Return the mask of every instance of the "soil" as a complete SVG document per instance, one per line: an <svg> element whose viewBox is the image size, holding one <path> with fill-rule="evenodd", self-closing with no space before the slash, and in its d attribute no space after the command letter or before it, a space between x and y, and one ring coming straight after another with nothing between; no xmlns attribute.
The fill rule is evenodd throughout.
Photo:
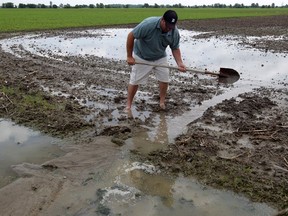
<svg viewBox="0 0 288 216"><path fill-rule="evenodd" d="M18 49L22 59L0 50L0 117L11 119L18 124L22 124L52 135L70 139L73 146L65 156L40 166L25 164L15 169L22 178L0 190L0 207L5 215L38 215L50 206L58 196L68 193L79 182L83 182L92 171L96 158L102 156L92 154L96 142L106 146L123 145L124 141L143 126L151 126L154 113L161 112L158 107L158 92L157 83L151 79L152 84L141 87L142 91L150 93L146 99L135 99L135 105L138 111L151 111L151 115L144 120L130 118L124 111L126 100L126 91L130 68L125 62L91 56L82 56L66 57L65 62L39 57ZM153 152L148 155L136 155L144 161L148 160L162 170L170 175L182 174L196 177L199 181L217 188L225 188L244 194L254 201L265 202L280 210L284 209L283 215L287 214L288 192L288 111L287 107L288 99L287 81L282 81L282 88L261 88L224 101L209 109L198 119L190 123L186 133L178 137L174 143L168 144L166 149ZM288 16L272 16L268 17L237 18L209 20L189 20L179 21L178 28L204 32L196 37L219 37L229 35L246 36L272 36L261 38L252 44L245 40L241 41L252 48L279 53L288 53ZM224 87L229 84L218 84L215 80L199 78L196 74L192 82L187 79L180 82L172 81L169 88L165 115L176 117L186 111L221 92L214 88L204 87L221 85ZM77 37L71 29L63 30L44 32L53 35L65 34L69 37ZM108 108L92 108L86 104L90 101L106 104ZM101 91L104 87L110 89L109 97L104 94L96 94L87 86L94 86L92 90ZM1 33L1 39L30 33ZM279 40L274 40L273 36L285 35ZM116 109L120 115L116 117L111 114ZM50 170L58 170L52 177ZM52 90L61 94L55 95L50 94ZM173 76L177 77L177 71L172 71ZM108 126L107 122L113 122L114 126ZM18 202L16 197L21 197L22 202ZM86 84L74 89L80 83ZM43 90L43 85L51 91ZM73 166L76 160L79 167ZM116 27L133 27L134 25ZM65 98L64 93L71 95ZM71 157L75 161L71 165Z"/></svg>

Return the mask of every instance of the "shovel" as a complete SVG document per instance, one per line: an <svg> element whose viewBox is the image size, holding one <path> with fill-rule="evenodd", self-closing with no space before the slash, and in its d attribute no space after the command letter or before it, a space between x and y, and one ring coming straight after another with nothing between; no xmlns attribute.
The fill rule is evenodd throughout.
<svg viewBox="0 0 288 216"><path fill-rule="evenodd" d="M239 80L240 76L238 72L236 70L229 68L220 68L220 71L218 72L212 72L205 70L201 70L189 68L186 68L186 71L190 71L196 73L200 73L210 75L218 76L218 82L222 83L231 84ZM158 67L162 67L167 68L174 69L178 70L178 67L166 65L158 65L151 63L139 62L135 62L135 64L150 65L148 66Z"/></svg>

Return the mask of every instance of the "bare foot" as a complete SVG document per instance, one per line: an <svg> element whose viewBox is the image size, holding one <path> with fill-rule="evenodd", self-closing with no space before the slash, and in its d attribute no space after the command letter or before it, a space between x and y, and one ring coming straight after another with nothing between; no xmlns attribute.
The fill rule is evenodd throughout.
<svg viewBox="0 0 288 216"><path fill-rule="evenodd" d="M129 118L133 118L133 116L131 108L127 107L124 109L125 114L126 112L127 114L128 119Z"/></svg>
<svg viewBox="0 0 288 216"><path fill-rule="evenodd" d="M129 107L127 106L124 110L124 112L131 112L131 107Z"/></svg>
<svg viewBox="0 0 288 216"><path fill-rule="evenodd" d="M160 108L161 110L165 110L166 108L164 103L160 103Z"/></svg>

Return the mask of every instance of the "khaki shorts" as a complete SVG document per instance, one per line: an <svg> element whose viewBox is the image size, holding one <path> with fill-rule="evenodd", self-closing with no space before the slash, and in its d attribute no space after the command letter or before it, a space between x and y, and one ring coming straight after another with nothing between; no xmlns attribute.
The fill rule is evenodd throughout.
<svg viewBox="0 0 288 216"><path fill-rule="evenodd" d="M132 85L136 85L143 84L147 83L149 75L153 73L154 71L155 75L155 76L158 81L168 83L169 81L169 70L168 68L160 67L149 66L149 65L136 64L132 66L132 70L130 76L130 82L128 82ZM134 56L135 60L139 62L147 63L151 63L157 65L167 65L167 57L165 57L155 61L147 61L138 57L139 56Z"/></svg>

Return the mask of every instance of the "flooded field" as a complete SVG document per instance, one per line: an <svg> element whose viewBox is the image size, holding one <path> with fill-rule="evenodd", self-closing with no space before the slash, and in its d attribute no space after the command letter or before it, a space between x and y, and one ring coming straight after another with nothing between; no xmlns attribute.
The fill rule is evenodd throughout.
<svg viewBox="0 0 288 216"><path fill-rule="evenodd" d="M200 118L208 109L240 95L261 87L279 89L287 84L287 53L267 52L249 47L258 37L240 37L236 36L196 38L204 32L180 30L182 36L181 48L186 66L217 71L220 67L233 68L240 73L241 79L232 85L219 85L214 77L186 73L181 75L176 71L171 71L171 81L168 100L168 112L155 111L157 90L155 82L151 82L151 87L144 87L139 91L131 113L124 113L127 81L130 69L125 63L126 54L125 49L126 36L131 29L115 29L111 28L69 32L56 34L46 33L28 35L0 40L2 50L20 59L33 60L35 68L30 70L26 76L31 73L36 74L41 90L64 99L72 99L91 111L83 117L94 124L92 131L83 137L76 136L76 144L69 143L64 149L72 151L64 156L58 140L4 120L0 121L0 146L1 174L3 183L15 170L21 177L27 173L44 182L50 178L51 194L58 194L54 201L32 202L36 194L27 201L33 205L44 210L46 215L110 215L228 215L272 215L277 213L276 208L266 203L253 201L243 195L227 190L219 190L201 183L192 176L178 176L168 175L151 162L140 160L138 156L143 156L175 146L177 137L188 132L190 123ZM4 202L4 196L0 194L1 204L8 206L3 210L5 216L12 212L18 215L17 210L8 210L13 196L8 196ZM217 127L216 123L208 126L197 122L197 126L222 133L226 129ZM120 130L133 132L122 138L112 133L115 126ZM41 71L41 65L47 64L53 61L52 71ZM244 143L250 143L249 138L241 137L239 143L247 148L252 148ZM2 188L2 194L12 191L12 184ZM36 184L36 191L41 191L46 187ZM112 134L113 138L103 138L105 133ZM79 66L83 67L80 74L74 69ZM170 65L175 64L169 51ZM281 102L284 108L288 102L284 98ZM39 194L50 196L49 192L39 192ZM31 209L23 207L28 216ZM24 192L21 198L28 196L28 192ZM29 180L25 179L24 185L29 185ZM18 164L13 170L8 167ZM14 183L19 186L21 180Z"/></svg>
<svg viewBox="0 0 288 216"><path fill-rule="evenodd" d="M245 81L253 81L253 85L260 81L265 85L273 80L273 84L277 81L285 81L288 77L285 69L287 53L276 53L259 51L258 49L249 49L247 45L243 45L244 43L254 43L260 38L254 37L247 37L243 38L239 41L238 37L233 36L204 39L194 38L204 32L193 32L185 30L180 30L181 36L181 47L183 58L187 67L195 67L201 69L207 69L211 71L219 71L220 67L231 68L241 73L242 82L236 83L236 86L242 86ZM131 29L102 29L98 30L89 30L82 32L69 32L64 35L50 37L49 35L33 35L5 40L3 40L1 44L4 51L21 56L25 56L25 53L30 54L57 59L61 61L65 61L65 57L70 56L80 56L78 57L93 56L117 60L126 60L126 37ZM170 57L170 65L176 65L168 48L167 52ZM277 37L273 37L273 40L281 40L282 36Z"/></svg>

